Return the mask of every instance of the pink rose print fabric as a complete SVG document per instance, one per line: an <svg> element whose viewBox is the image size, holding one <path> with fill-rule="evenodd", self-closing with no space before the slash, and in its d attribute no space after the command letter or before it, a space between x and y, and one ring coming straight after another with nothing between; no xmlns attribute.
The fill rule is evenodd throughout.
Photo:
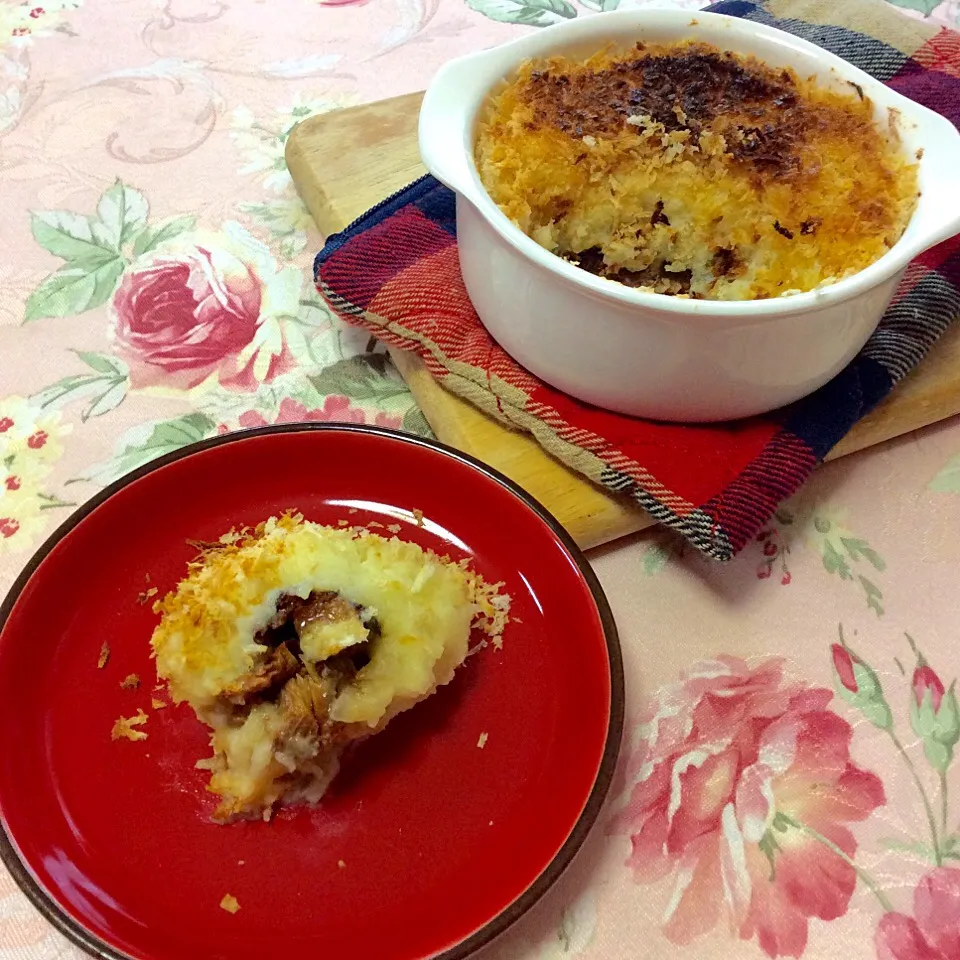
<svg viewBox="0 0 960 960"><path fill-rule="evenodd" d="M227 252L198 246L180 256L158 256L125 273L112 300L113 338L127 364L141 364L146 371L154 367L153 380L161 381L172 374L182 374L185 387L195 386L216 370L227 382L243 373L237 370L237 359L256 336L263 294L261 282L251 268ZM277 371L275 360L268 370L267 379ZM148 372L143 382L151 382Z"/></svg>
<svg viewBox="0 0 960 960"><path fill-rule="evenodd" d="M260 427L280 423L315 422L371 423L374 425L399 430L403 423L400 418L382 412L378 413L370 420L367 413L361 408L352 406L347 396L328 396L324 399L323 406L317 409L311 409L289 398L284 399L279 406L276 419L268 420L256 411L246 411L237 417L237 425L245 429ZM218 426L218 433L228 433L231 428L226 423Z"/></svg>
<svg viewBox="0 0 960 960"><path fill-rule="evenodd" d="M626 805L616 818L616 829L629 833L633 850L627 864L639 882L647 883L670 876L675 888L663 931L674 943L687 944L719 923L729 924L743 940L755 939L769 957L800 956L806 945L810 918L833 920L845 912L857 879L849 860L858 847L851 825L868 817L885 799L881 779L855 765L850 758L851 725L828 708L833 692L785 682L781 662L771 659L751 668L744 661L725 656L697 665L676 684L663 689L644 722L645 738L629 760L635 782Z"/></svg>
<svg viewBox="0 0 960 960"><path fill-rule="evenodd" d="M892 912L885 915L878 925L876 940L878 960L950 960L960 956L960 868L938 868L922 877L913 893L913 916Z"/></svg>
<svg viewBox="0 0 960 960"><path fill-rule="evenodd" d="M312 286L309 264L323 243L285 165L284 151L295 124L317 114L423 89L446 60L566 21L623 9L674 7L695 18L703 0L0 0L0 599L41 544L74 509L118 477L199 439L270 424L308 422L368 424L429 436L431 430L381 344L332 317ZM610 804L573 863L536 907L483 952L485 960L960 960L960 730L957 586L960 552L960 424L957 420L823 467L728 566L711 564L659 528L588 553L618 622L626 670L628 728ZM80 960L85 954L61 937L0 867L0 960ZM891 17L927 34L960 23L960 0L869 0L869 17ZM771 0L778 13L852 25L847 3ZM481 756L497 776L492 742Z"/></svg>

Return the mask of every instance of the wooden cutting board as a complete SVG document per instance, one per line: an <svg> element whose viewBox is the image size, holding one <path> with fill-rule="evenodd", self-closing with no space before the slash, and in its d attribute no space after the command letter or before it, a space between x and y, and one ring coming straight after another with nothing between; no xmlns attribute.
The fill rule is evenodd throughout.
<svg viewBox="0 0 960 960"><path fill-rule="evenodd" d="M417 146L417 120L422 94L418 93L310 117L294 128L286 144L286 160L298 190L324 236L340 231L369 208L424 173ZM607 493L555 461L527 436L508 429L436 384L417 357L394 349L390 353L438 438L502 471L543 503L583 547L592 547L654 524L648 514L625 499ZM960 413L960 324L954 324L919 368L896 389L886 402L858 424L828 456L834 459L877 444Z"/></svg>

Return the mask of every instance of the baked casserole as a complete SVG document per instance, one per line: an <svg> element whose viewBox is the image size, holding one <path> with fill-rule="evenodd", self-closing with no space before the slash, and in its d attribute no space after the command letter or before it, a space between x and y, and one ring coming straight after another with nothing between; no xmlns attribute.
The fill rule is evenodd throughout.
<svg viewBox="0 0 960 960"><path fill-rule="evenodd" d="M609 49L581 61L561 54L526 61L513 78L495 90L479 118L475 158L482 183L501 210L541 246L595 274L646 291L698 299L756 300L812 290L852 275L878 259L899 240L915 208L918 194L916 157L907 156L898 139L895 114L879 123L872 103L856 83L842 91L704 42L639 43L626 52Z"/></svg>

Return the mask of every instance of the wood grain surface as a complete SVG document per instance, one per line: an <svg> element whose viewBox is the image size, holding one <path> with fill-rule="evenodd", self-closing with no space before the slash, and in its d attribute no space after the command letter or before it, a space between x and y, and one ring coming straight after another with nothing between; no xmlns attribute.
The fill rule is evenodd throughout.
<svg viewBox="0 0 960 960"><path fill-rule="evenodd" d="M425 173L417 148L417 120L422 94L418 93L310 117L293 129L286 145L286 160L299 192L323 235L340 231L370 207ZM391 349L391 355L438 438L503 472L544 504L583 547L596 546L653 524L650 516L625 499L611 495L558 463L527 435L510 430L438 385L415 355ZM919 368L902 383L884 403L857 424L827 457L834 460L960 413L960 325L954 324Z"/></svg>

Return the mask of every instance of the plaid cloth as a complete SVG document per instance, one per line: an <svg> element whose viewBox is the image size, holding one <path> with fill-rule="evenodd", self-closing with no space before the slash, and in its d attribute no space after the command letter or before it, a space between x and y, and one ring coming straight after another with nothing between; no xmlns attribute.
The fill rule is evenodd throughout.
<svg viewBox="0 0 960 960"><path fill-rule="evenodd" d="M657 520L678 531L704 553L718 560L730 559L757 534L781 501L795 492L832 447L912 369L960 312L960 236L932 249L912 263L878 330L850 365L816 393L777 413L731 424L707 425L667 425L604 412L556 391L516 364L489 336L470 304L460 275L456 247L454 195L428 175L382 203L326 243L315 262L316 287L334 311L347 322L365 328L390 345L419 354L437 381L512 427L530 432L550 455L608 489L634 499ZM960 34L908 19L880 0L723 0L708 9L773 26L821 45L960 126Z"/></svg>

